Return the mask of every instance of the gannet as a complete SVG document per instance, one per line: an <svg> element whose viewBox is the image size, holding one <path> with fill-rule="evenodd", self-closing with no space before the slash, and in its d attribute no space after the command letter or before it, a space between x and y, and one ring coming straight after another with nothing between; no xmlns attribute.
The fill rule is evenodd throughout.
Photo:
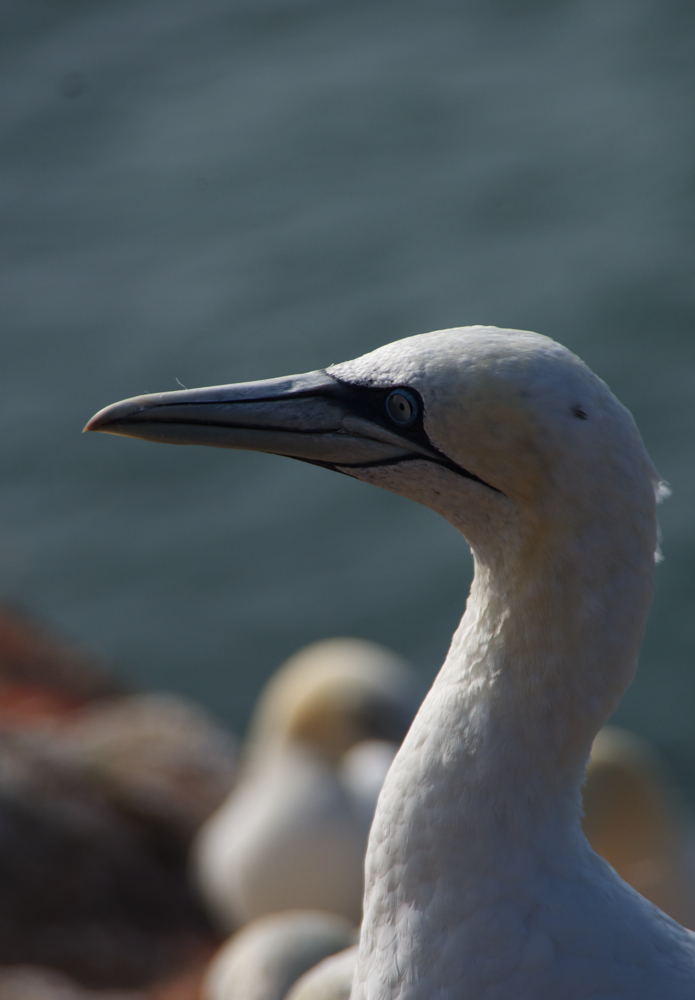
<svg viewBox="0 0 695 1000"><path fill-rule="evenodd" d="M287 994L285 1000L350 1000L358 947L354 946L324 959L299 978Z"/></svg>
<svg viewBox="0 0 695 1000"><path fill-rule="evenodd" d="M296 908L318 909L342 915L358 926L361 918L365 850L378 794L388 767L416 711L414 685L408 665L395 654L372 642L346 638L321 641L299 651L278 669L264 689L252 718L239 784L199 831L191 850L194 879L211 918L226 933L263 915Z"/></svg>
<svg viewBox="0 0 695 1000"><path fill-rule="evenodd" d="M610 725L603 728L594 741L583 790L583 830L593 849L610 864L623 879L684 926L695 930L695 869L693 853L693 836L686 810L675 788L670 784L666 768L653 747L628 731Z"/></svg>
<svg viewBox="0 0 695 1000"><path fill-rule="evenodd" d="M695 993L695 937L624 883L590 848L581 830L581 784L592 741L633 677L653 587L657 534L655 505L661 484L630 414L578 357L550 339L530 332L472 326L411 337L323 371L259 382L137 397L101 410L87 428L165 442L252 449L282 454L327 467L414 499L440 513L465 536L474 554L474 577L468 602L447 656L390 770L380 795L367 850L364 910L352 1000L664 1000L691 1000Z"/></svg>
<svg viewBox="0 0 695 1000"><path fill-rule="evenodd" d="M419 702L413 670L403 658L375 642L343 636L314 642L296 652L276 670L261 692L250 721L243 751L245 773L264 768L268 759L276 756L293 743L302 742L313 746L327 759L336 761L355 744L366 739L402 740L416 712Z"/></svg>
<svg viewBox="0 0 695 1000"><path fill-rule="evenodd" d="M343 950L355 940L357 931L346 920L334 914L319 911L299 910L266 916L250 923L228 940L215 955L206 972L201 991L201 1000L283 1000L294 983L308 970L327 957Z"/></svg>

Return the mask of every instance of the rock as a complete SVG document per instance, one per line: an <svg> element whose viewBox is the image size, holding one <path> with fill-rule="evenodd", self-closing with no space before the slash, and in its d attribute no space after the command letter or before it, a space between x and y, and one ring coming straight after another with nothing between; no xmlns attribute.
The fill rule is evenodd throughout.
<svg viewBox="0 0 695 1000"><path fill-rule="evenodd" d="M236 760L235 739L194 703L170 694L122 695L101 668L86 656L12 613L0 608L0 965L24 967L2 972L0 1000L13 995L39 1000L48 997L97 997L89 989L134 989L159 983L150 1000L193 1000L206 960L217 942L190 888L187 871L189 841L199 825L223 800L234 783Z"/></svg>
<svg viewBox="0 0 695 1000"><path fill-rule="evenodd" d="M188 949L210 932L188 888L184 855L165 854L144 828L111 805L97 787L54 761L28 733L0 732L0 965L28 964L54 967L90 988L136 988L147 984L183 963Z"/></svg>
<svg viewBox="0 0 695 1000"><path fill-rule="evenodd" d="M129 814L164 825L177 832L186 843L201 824L221 803L233 787L236 775L237 747L234 737L191 700L169 693L147 693L93 702L74 713L62 731L53 735L54 746L72 768L99 787L110 800Z"/></svg>
<svg viewBox="0 0 695 1000"><path fill-rule="evenodd" d="M7 608L0 607L0 722L5 723L12 720L27 723L34 718L60 714L92 699L117 694L119 687L100 665L83 651L52 635L34 622Z"/></svg>
<svg viewBox="0 0 695 1000"><path fill-rule="evenodd" d="M53 970L27 966L0 968L0 997L4 1000L147 1000L145 994L138 992L93 991L84 989L64 975Z"/></svg>

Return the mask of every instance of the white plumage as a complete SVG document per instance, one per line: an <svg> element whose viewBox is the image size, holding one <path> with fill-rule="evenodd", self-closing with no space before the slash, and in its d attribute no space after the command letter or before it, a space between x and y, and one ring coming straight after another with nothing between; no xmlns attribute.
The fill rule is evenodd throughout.
<svg viewBox="0 0 695 1000"><path fill-rule="evenodd" d="M580 827L580 785L593 738L632 678L652 591L656 540L655 494L660 484L631 416L579 359L548 338L524 332L475 327L414 336L327 371L283 380L146 397L115 405L94 418L93 428L174 442L257 448L317 462L419 501L440 513L466 537L474 553L475 575L467 607L445 662L385 780L372 829L367 854L365 907L352 1000L691 1000L695 993L695 937L627 886L589 847Z"/></svg>

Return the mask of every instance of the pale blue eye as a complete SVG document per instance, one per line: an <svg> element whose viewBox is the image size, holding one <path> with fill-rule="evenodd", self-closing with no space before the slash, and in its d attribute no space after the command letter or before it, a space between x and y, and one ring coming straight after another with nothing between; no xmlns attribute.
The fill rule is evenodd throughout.
<svg viewBox="0 0 695 1000"><path fill-rule="evenodd" d="M395 390L389 394L386 400L386 410L390 418L397 424L403 427L409 426L417 420L418 412L418 405L416 399L409 393L403 390Z"/></svg>

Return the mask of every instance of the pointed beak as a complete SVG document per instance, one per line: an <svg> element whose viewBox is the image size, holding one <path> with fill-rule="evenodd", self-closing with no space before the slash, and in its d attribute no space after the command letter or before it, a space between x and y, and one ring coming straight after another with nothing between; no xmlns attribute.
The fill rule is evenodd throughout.
<svg viewBox="0 0 695 1000"><path fill-rule="evenodd" d="M444 457L424 439L416 440L388 427L382 399L388 392L341 382L323 370L302 375L268 380L139 396L105 407L90 420L85 429L167 443L200 445L267 452L291 457L314 464L344 469L395 463L408 458L421 457L441 462Z"/></svg>

